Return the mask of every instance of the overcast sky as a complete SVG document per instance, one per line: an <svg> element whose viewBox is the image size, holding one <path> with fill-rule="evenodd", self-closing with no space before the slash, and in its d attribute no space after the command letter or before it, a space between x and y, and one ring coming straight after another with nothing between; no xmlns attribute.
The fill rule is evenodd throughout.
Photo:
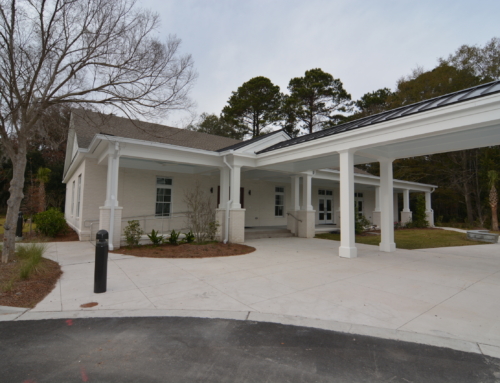
<svg viewBox="0 0 500 383"><path fill-rule="evenodd" d="M500 0L294 0L139 0L138 5L158 11L162 19L161 34L175 34L182 39L182 52L192 54L199 76L191 94L197 104L196 113L205 112L219 114L231 94L243 83L256 76L266 76L285 92L290 78L302 76L307 69L320 68L342 81L346 90L356 99L367 92L386 87L393 89L398 78L407 74L418 65L430 70L436 65L437 59L455 51L462 44L483 44L492 37L500 35ZM169 122L175 124L179 117L175 115Z"/></svg>

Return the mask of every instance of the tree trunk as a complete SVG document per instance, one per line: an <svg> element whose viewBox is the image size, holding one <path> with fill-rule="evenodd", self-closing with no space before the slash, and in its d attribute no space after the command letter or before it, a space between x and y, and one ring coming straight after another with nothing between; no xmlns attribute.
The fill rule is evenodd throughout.
<svg viewBox="0 0 500 383"><path fill-rule="evenodd" d="M6 220L4 226L5 229L2 256L2 262L5 263L14 256L15 248L15 239L16 225L22 199L23 199L24 175L27 161L25 145L20 144L17 152L14 158L12 158L13 170L13 174L9 190L10 196L7 202L7 211Z"/></svg>
<svg viewBox="0 0 500 383"><path fill-rule="evenodd" d="M497 231L499 230L498 223L498 215L497 211L498 203L498 198L497 191L494 185L493 185L490 191L490 195L489 197L492 214L492 230Z"/></svg>
<svg viewBox="0 0 500 383"><path fill-rule="evenodd" d="M46 208L46 198L45 187L45 183L41 181L39 181L39 203L38 212L44 212Z"/></svg>

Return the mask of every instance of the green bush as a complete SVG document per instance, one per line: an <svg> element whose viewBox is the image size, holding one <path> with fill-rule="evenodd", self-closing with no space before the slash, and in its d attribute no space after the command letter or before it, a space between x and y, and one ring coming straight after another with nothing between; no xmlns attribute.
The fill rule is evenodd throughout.
<svg viewBox="0 0 500 383"><path fill-rule="evenodd" d="M371 224L369 220L363 215L360 215L356 210L355 213L355 234L360 234L365 231L365 227L369 226Z"/></svg>
<svg viewBox="0 0 500 383"><path fill-rule="evenodd" d="M148 238L149 238L154 246L157 246L161 244L163 240L164 237L162 235L158 235L159 233L159 231L155 231L154 228L151 233L152 234L148 234Z"/></svg>
<svg viewBox="0 0 500 383"><path fill-rule="evenodd" d="M179 237L181 233L179 232L175 232L175 230L172 230L168 242L173 245L178 245L178 243Z"/></svg>
<svg viewBox="0 0 500 383"><path fill-rule="evenodd" d="M61 233L66 233L67 229L66 221L63 213L58 210L54 208L51 208L46 211L39 213L34 216L34 222L36 225L36 231L48 237L54 237Z"/></svg>
<svg viewBox="0 0 500 383"><path fill-rule="evenodd" d="M18 246L16 250L17 257L21 260L20 275L20 279L28 279L31 274L38 272L42 270L41 263L43 256L46 250L46 246L43 244L35 243L31 243L26 245Z"/></svg>
<svg viewBox="0 0 500 383"><path fill-rule="evenodd" d="M407 227L412 228L424 228L429 226L429 222L427 220L425 202L425 197L422 195L418 195L416 203L415 210L412 215L412 220L406 224Z"/></svg>
<svg viewBox="0 0 500 383"><path fill-rule="evenodd" d="M144 232L141 228L138 220L130 220L132 221L128 221L128 225L125 227L124 232L126 239L127 244L130 246L137 246Z"/></svg>
<svg viewBox="0 0 500 383"><path fill-rule="evenodd" d="M195 237L191 230L190 232L189 232L186 234L185 235L184 241L187 243L193 243L195 239Z"/></svg>

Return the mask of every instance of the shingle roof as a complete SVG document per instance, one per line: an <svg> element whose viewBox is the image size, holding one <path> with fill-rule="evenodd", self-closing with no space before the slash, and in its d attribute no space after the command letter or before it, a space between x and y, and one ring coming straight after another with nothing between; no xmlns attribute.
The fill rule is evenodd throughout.
<svg viewBox="0 0 500 383"><path fill-rule="evenodd" d="M76 133L78 144L80 148L88 148L92 140L96 134L103 134L116 136L126 138L150 141L210 151L215 151L221 148L241 143L241 141L229 138L177 128L120 117L112 115L107 115L82 109L73 109L71 123Z"/></svg>
<svg viewBox="0 0 500 383"><path fill-rule="evenodd" d="M259 141L263 139L278 133L280 132L284 132L283 128L280 130L274 131L270 133L262 135L252 139L240 142L230 146L222 148L217 150L218 152L222 152L228 150L236 150L254 143Z"/></svg>
<svg viewBox="0 0 500 383"><path fill-rule="evenodd" d="M341 133L403 117L467 101L477 98L488 96L492 94L500 92L500 81L495 81L449 94L412 104L349 122L327 129L302 136L291 139L271 146L256 153L258 154L268 152L282 148L288 147L309 141Z"/></svg>

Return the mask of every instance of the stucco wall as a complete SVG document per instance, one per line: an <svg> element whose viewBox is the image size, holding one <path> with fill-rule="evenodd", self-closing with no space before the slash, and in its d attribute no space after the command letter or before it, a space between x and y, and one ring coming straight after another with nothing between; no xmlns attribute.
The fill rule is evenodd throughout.
<svg viewBox="0 0 500 383"><path fill-rule="evenodd" d="M85 195L85 162L83 162L77 169L69 180L66 186L65 217L68 224L77 231L78 234L80 235L83 218L83 213L85 210L83 199ZM78 182L78 178L81 174L80 216L77 218L76 209L77 211ZM75 182L75 186L74 199L72 195L73 189L73 182ZM72 210L72 205L74 202L74 207Z"/></svg>

